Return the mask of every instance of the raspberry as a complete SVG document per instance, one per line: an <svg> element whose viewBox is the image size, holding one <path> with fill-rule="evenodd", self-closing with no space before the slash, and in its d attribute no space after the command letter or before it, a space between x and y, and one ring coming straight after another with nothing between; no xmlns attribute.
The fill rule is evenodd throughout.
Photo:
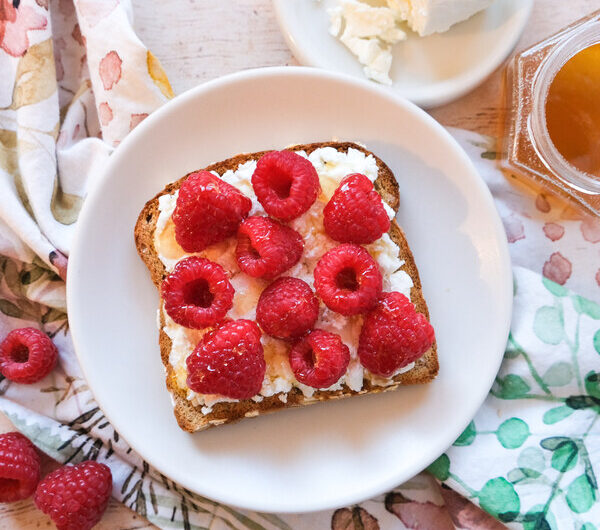
<svg viewBox="0 0 600 530"><path fill-rule="evenodd" d="M180 187L175 209L172 217L175 227L175 238L185 252L199 252L208 246L223 240L235 234L240 223L248 214L252 206L251 200L245 196L234 187L207 171L200 171L191 174L186 178Z"/></svg>
<svg viewBox="0 0 600 530"><path fill-rule="evenodd" d="M177 323L185 327L199 329L214 325L223 319L233 304L234 289L229 281L226 271L218 264L202 257L188 257L178 262L171 274L166 277L161 286L161 291L167 314Z"/></svg>
<svg viewBox="0 0 600 530"><path fill-rule="evenodd" d="M346 371L350 360L349 348L343 343L338 335L318 329L312 331L305 337L299 340L292 348L289 355L290 365L297 380L306 385L316 388L327 388L335 384Z"/></svg>
<svg viewBox="0 0 600 530"><path fill-rule="evenodd" d="M9 503L27 498L34 493L40 477L40 458L34 445L24 436L17 432L11 432L0 435L0 503Z"/></svg>
<svg viewBox="0 0 600 530"><path fill-rule="evenodd" d="M235 399L249 399L260 392L266 369L262 345L260 341L261 332L256 323L248 320L237 320L227 322L217 329L204 335L193 352L186 360L188 371L187 385L191 390L203 394L218 394Z"/></svg>
<svg viewBox="0 0 600 530"><path fill-rule="evenodd" d="M256 320L266 333L276 338L287 339L301 336L313 327L318 317L319 309L319 303L309 285L300 279L289 277L283 277L276 280L263 291L259 299L256 310Z"/></svg>
<svg viewBox="0 0 600 530"><path fill-rule="evenodd" d="M320 188L318 174L310 161L291 151L272 151L262 156L259 160L255 171L252 177L252 183L256 196L268 214L283 221L290 221L307 211L316 199Z"/></svg>
<svg viewBox="0 0 600 530"><path fill-rule="evenodd" d="M389 292L382 295L376 307L366 316L359 339L358 354L362 365L374 374L389 378L399 369L415 361L429 349L435 340L433 328L427 320L424 315L416 312L415 307L406 296L397 292Z"/></svg>
<svg viewBox="0 0 600 530"><path fill-rule="evenodd" d="M55 366L58 355L57 348L46 334L34 328L21 328L11 331L0 345L0 372L8 379L16 383L29 384L34 383L44 378Z"/></svg>
<svg viewBox="0 0 600 530"><path fill-rule="evenodd" d="M323 222L325 230L332 239L344 243L366 244L371 243L378 239L390 229L390 221L384 207L381 197L375 190L372 183L366 176L357 173L346 176L342 181L325 207Z"/></svg>
<svg viewBox="0 0 600 530"><path fill-rule="evenodd" d="M69 465L63 466L49 474L41 481L36 490L34 499L36 506L53 520L59 530L86 530L90 529L99 522L108 504L111 495L112 485L112 475L110 470L106 465L93 461L85 461L77 465Z"/></svg>
<svg viewBox="0 0 600 530"><path fill-rule="evenodd" d="M272 279L287 270L299 261L303 251L303 239L295 230L267 217L253 216L247 219L240 225L236 251L237 262L241 270L252 277L258 277L266 279Z"/></svg>
<svg viewBox="0 0 600 530"><path fill-rule="evenodd" d="M366 312L374 306L382 290L382 277L376 262L365 249L359 246L350 244L343 244L327 252L319 261L314 271L315 288L317 293L330 309L343 315L348 316Z"/></svg>

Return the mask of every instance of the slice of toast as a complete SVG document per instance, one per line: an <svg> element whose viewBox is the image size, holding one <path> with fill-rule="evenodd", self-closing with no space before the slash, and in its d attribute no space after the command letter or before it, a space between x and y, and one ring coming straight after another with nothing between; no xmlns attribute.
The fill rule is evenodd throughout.
<svg viewBox="0 0 600 530"><path fill-rule="evenodd" d="M287 396L287 402L282 402L278 395L266 397L259 402L252 400L242 400L235 402L220 402L213 405L211 412L203 413L200 406L194 406L187 398L187 390L179 386L169 359L172 345L171 340L164 330L165 318L161 304L159 341L162 361L166 370L166 385L172 396L175 416L182 429L191 432L222 424L234 422L247 417L252 417L282 409L357 395L395 390L402 385L427 383L433 380L439 369L435 343L415 364L413 369L395 376L388 386L377 386L364 378L362 390L356 392L345 386L335 391L317 391L310 397L306 397L300 389L293 387ZM134 232L137 251L149 270L152 280L158 289L167 274L154 246L154 235L159 214L159 197L176 192L187 176L169 184L155 197L146 203L138 218ZM396 212L399 206L398 184L393 174L386 164L372 153L358 144L346 142L323 142L288 147L296 152L302 150L309 154L317 148L330 147L346 153L351 148L375 157L378 168L378 176L374 184L377 191L388 205ZM402 268L412 279L411 299L417 311L429 318L428 310L422 291L417 267L403 231L394 220L388 234L398 248L399 257L405 262ZM234 170L246 161L259 159L266 151L239 155L203 168L221 175L228 170Z"/></svg>

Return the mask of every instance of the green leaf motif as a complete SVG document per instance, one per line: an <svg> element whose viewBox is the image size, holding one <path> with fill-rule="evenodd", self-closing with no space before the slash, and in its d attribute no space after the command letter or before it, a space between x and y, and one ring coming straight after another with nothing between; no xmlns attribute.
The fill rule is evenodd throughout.
<svg viewBox="0 0 600 530"><path fill-rule="evenodd" d="M567 490L566 501L573 512L578 513L583 513L588 511L592 506L595 501L596 497L595 491L591 486L586 476L582 475L575 479L569 486Z"/></svg>
<svg viewBox="0 0 600 530"><path fill-rule="evenodd" d="M586 375L585 380L585 388L588 394L596 398L600 398L600 373L595 372L591 371Z"/></svg>
<svg viewBox="0 0 600 530"><path fill-rule="evenodd" d="M578 295L572 297L573 306L576 312L580 314L584 314L595 320L600 320L600 305L592 301L582 297Z"/></svg>
<svg viewBox="0 0 600 530"><path fill-rule="evenodd" d="M568 293L568 289L563 286L544 277L543 276L542 282L543 284L549 292L558 297L565 297Z"/></svg>
<svg viewBox="0 0 600 530"><path fill-rule="evenodd" d="M565 400L565 404L569 407L573 409L581 409L592 408L600 406L600 399L592 396L582 395L577 396L570 396Z"/></svg>
<svg viewBox="0 0 600 530"><path fill-rule="evenodd" d="M543 418L543 422L548 425L554 424L566 418L571 415L575 410L571 408L564 405L550 409L544 414Z"/></svg>
<svg viewBox="0 0 600 530"><path fill-rule="evenodd" d="M515 519L519 513L520 509L520 500L512 484L502 477L500 477L489 480L478 494L481 507L495 517L499 519L503 522L509 522Z"/></svg>
<svg viewBox="0 0 600 530"><path fill-rule="evenodd" d="M593 344L595 349L598 354L600 354L600 328L594 335L593 340Z"/></svg>
<svg viewBox="0 0 600 530"><path fill-rule="evenodd" d="M453 444L455 446L467 446L472 444L477 434L474 422L472 420L467 427L459 437Z"/></svg>
<svg viewBox="0 0 600 530"><path fill-rule="evenodd" d="M565 472L573 468L577 462L578 452L578 446L571 440L570 440L559 445L553 453L551 461L552 467L558 471Z"/></svg>
<svg viewBox="0 0 600 530"><path fill-rule="evenodd" d="M554 437L549 437L544 439L540 442L540 446L547 450L554 451L561 445L567 442L571 441L571 439L567 437L563 436L556 436Z"/></svg>
<svg viewBox="0 0 600 530"><path fill-rule="evenodd" d="M500 425L497 432L497 439L505 449L515 449L521 447L528 437L530 433L528 425L522 420L518 418L510 418Z"/></svg>
<svg viewBox="0 0 600 530"><path fill-rule="evenodd" d="M580 530L597 530L596 526L589 522L587 522L583 524Z"/></svg>
<svg viewBox="0 0 600 530"><path fill-rule="evenodd" d="M535 479L541 476L541 473L538 471L530 468L522 467L512 469L508 472L507 477L510 482L514 484L522 482L528 479Z"/></svg>
<svg viewBox="0 0 600 530"><path fill-rule="evenodd" d="M551 365L542 377L545 383L549 386L564 386L570 383L573 377L573 371L570 363L564 362L558 362Z"/></svg>
<svg viewBox="0 0 600 530"><path fill-rule="evenodd" d="M532 510L526 514L523 518L523 530L553 530L549 523L544 512L542 511L534 511Z"/></svg>
<svg viewBox="0 0 600 530"><path fill-rule="evenodd" d="M508 374L503 379L499 377L496 379L495 386L495 394L502 399L518 399L523 397L529 392L530 388L529 384L520 376L513 374Z"/></svg>
<svg viewBox="0 0 600 530"><path fill-rule="evenodd" d="M554 345L558 344L563 340L564 336L563 320L560 312L556 307L548 306L541 306L536 312L533 325L533 330L537 337L543 342L547 344Z"/></svg>
<svg viewBox="0 0 600 530"><path fill-rule="evenodd" d="M449 457L445 454L443 454L426 469L439 480L444 481L448 479L450 475L450 462Z"/></svg>
<svg viewBox="0 0 600 530"><path fill-rule="evenodd" d="M519 456L517 461L518 465L522 468L527 468L535 471L541 473L546 467L545 455L543 451L536 447L528 447L523 449Z"/></svg>
<svg viewBox="0 0 600 530"><path fill-rule="evenodd" d="M17 318L23 318L23 311L17 306L13 303L5 299L0 299L0 312L1 312L10 317Z"/></svg>

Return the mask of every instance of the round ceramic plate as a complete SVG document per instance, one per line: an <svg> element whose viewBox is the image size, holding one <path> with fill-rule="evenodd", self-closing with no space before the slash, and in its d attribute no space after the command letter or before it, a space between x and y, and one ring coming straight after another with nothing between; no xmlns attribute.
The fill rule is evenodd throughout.
<svg viewBox="0 0 600 530"><path fill-rule="evenodd" d="M419 105L426 107L441 105L462 96L480 83L502 63L516 44L528 20L534 0L495 0L492 6L469 19L452 27L445 33L431 35L423 38L408 30L408 39L395 45L393 49L393 61L390 76L393 82L392 88L399 94ZM355 57L340 41L329 34L329 16L326 10L336 4L336 0L273 0L279 24L293 53L301 64L347 73L365 79L362 67Z"/></svg>
<svg viewBox="0 0 600 530"><path fill-rule="evenodd" d="M316 69L284 67L246 71L209 82L176 98L151 115L124 140L111 157L103 175L85 201L69 263L68 302L71 329L80 363L97 401L114 426L139 454L164 474L194 492L231 505L268 512L302 512L342 506L376 495L412 477L439 456L461 433L484 400L499 367L508 333L512 298L511 271L504 232L489 192L465 153L439 124L416 106L372 84ZM134 246L133 229L141 207L168 183L193 170L242 152L281 148L290 144L334 139L360 141L388 164L399 180L401 199L398 221L405 230L416 259L437 336L441 369L438 378L429 385L408 387L387 394L358 397L275 413L190 435L176 425L159 355L156 315L159 297Z"/></svg>

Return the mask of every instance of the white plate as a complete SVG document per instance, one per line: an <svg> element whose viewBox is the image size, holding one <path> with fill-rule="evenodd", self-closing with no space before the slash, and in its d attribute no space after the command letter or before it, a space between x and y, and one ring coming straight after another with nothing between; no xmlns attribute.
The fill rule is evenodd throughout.
<svg viewBox="0 0 600 530"><path fill-rule="evenodd" d="M345 505L376 495L410 478L439 456L462 432L486 396L501 361L509 327L512 297L511 271L504 232L489 192L465 153L438 123L412 104L369 83L315 69L282 67L247 71L209 82L176 98L150 116L126 138L111 157L102 178L86 199L69 263L68 302L71 327L78 357L97 402L119 432L152 466L190 490L228 504L268 512L303 512ZM133 228L139 211L165 184L190 171L236 154L334 138L362 141L391 167L400 182L401 206L398 217L415 254L438 339L441 371L434 383L381 395L366 396L286 411L191 435L180 430L175 422L159 356L156 325L157 293L134 247Z"/></svg>
<svg viewBox="0 0 600 530"><path fill-rule="evenodd" d="M408 30L408 40L394 45L392 69L390 74L395 92L424 107L431 107L444 104L463 95L477 86L501 64L516 44L528 20L534 0L496 0L490 8L455 26L445 33L431 35L423 38ZM273 0L279 24L293 53L301 64L347 73L365 79L362 68L353 54L337 39L328 33L329 19L326 9L336 4L336 0Z"/></svg>

